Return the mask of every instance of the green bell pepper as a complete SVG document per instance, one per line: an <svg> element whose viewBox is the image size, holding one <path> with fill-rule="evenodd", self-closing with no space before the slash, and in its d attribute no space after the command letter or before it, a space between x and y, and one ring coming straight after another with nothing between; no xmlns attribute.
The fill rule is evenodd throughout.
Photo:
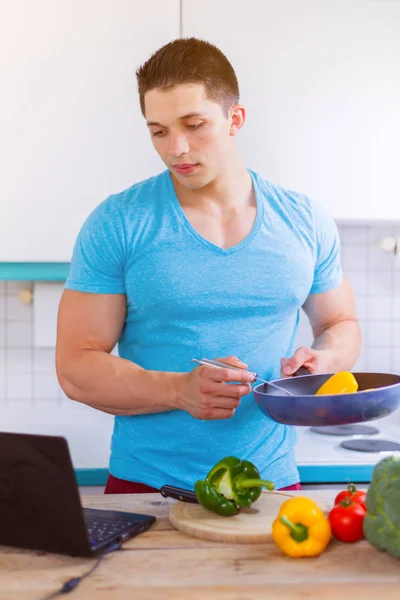
<svg viewBox="0 0 400 600"><path fill-rule="evenodd" d="M237 514L242 507L248 507L259 498L261 492L261 488L265 487L269 490L274 490L274 485L271 481L261 480L259 471L255 465L248 461L229 456L223 459L214 466L207 475L205 479L196 481L195 486L195 492L198 502L207 509L223 516L231 516Z"/></svg>

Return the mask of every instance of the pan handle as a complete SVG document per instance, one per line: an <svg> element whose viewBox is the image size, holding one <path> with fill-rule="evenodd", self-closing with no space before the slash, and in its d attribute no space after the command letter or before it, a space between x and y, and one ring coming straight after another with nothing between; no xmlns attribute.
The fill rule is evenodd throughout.
<svg viewBox="0 0 400 600"><path fill-rule="evenodd" d="M293 374L293 377L298 376L311 375L310 371L306 368L302 366Z"/></svg>

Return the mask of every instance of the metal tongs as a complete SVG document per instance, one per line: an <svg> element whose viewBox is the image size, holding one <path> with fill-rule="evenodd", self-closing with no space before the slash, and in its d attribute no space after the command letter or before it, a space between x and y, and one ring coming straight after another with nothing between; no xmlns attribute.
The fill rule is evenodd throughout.
<svg viewBox="0 0 400 600"><path fill-rule="evenodd" d="M191 359L191 361L202 365L206 365L213 366L219 368L227 368L240 371L246 371L252 374L253 378L252 383L254 383L258 381L267 384L272 387L288 395L293 396L293 394L276 384L259 377L258 373L239 367L233 366L227 363L222 362L205 358L200 359Z"/></svg>

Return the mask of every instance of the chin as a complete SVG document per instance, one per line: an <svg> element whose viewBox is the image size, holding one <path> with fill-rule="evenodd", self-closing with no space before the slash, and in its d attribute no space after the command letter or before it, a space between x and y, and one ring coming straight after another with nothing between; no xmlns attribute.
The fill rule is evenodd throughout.
<svg viewBox="0 0 400 600"><path fill-rule="evenodd" d="M208 184L206 183L208 182L197 180L199 181L194 181L180 180L182 187L193 190L202 188L203 187Z"/></svg>
<svg viewBox="0 0 400 600"><path fill-rule="evenodd" d="M204 187L211 183L215 179L209 175L208 177L203 174L201 175L190 177L177 177L181 186L187 189L199 189Z"/></svg>

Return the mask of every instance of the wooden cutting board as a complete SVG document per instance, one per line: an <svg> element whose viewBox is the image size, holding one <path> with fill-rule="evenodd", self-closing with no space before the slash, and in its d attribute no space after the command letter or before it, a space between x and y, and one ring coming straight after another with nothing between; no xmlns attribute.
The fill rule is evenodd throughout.
<svg viewBox="0 0 400 600"><path fill-rule="evenodd" d="M305 496L305 493L263 492L258 500L250 507L242 510L236 515L228 517L221 516L207 510L199 504L193 504L177 501L170 510L169 518L172 525L180 531L193 537L217 541L235 543L264 543L272 540L272 524L278 514L281 504L291 497ZM326 504L318 502L319 506L325 513L330 509Z"/></svg>

